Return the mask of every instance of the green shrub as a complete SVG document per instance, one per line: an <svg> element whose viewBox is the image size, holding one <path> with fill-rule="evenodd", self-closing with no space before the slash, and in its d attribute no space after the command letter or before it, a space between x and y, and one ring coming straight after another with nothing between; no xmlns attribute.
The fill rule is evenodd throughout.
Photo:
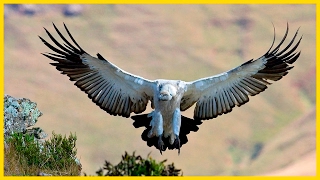
<svg viewBox="0 0 320 180"><path fill-rule="evenodd" d="M181 170L175 168L173 163L166 166L166 165L163 164L168 160L164 160L160 162L157 162L148 155L146 159L144 159L140 156L135 156L135 155L134 151L132 155L129 155L126 151L125 154L122 158L121 162L120 163L116 165L112 165L110 162L106 161L104 167L99 169L96 173L99 176L178 176Z"/></svg>
<svg viewBox="0 0 320 180"><path fill-rule="evenodd" d="M7 149L5 148L6 153L5 154L5 172L7 168L6 175L37 175L42 172L47 174L56 175L79 175L81 170L81 165L77 162L76 155L77 151L75 147L76 143L76 136L72 134L68 137L63 137L52 132L52 137L42 143L37 142L33 135L26 134L20 133L15 133L6 140ZM20 171L14 171L13 173L7 172L12 169L10 163L19 163ZM13 157L16 161L12 160Z"/></svg>

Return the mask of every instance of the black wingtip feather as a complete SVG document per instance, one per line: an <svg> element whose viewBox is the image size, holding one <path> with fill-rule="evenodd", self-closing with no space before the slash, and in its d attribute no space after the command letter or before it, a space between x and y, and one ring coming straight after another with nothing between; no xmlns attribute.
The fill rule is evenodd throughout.
<svg viewBox="0 0 320 180"><path fill-rule="evenodd" d="M78 54L82 54L86 52L84 50L80 48L80 50L73 46L62 34L55 25L53 22L53 25L56 31L61 38L66 44L64 44L65 47L69 49Z"/></svg>
<svg viewBox="0 0 320 180"><path fill-rule="evenodd" d="M83 52L85 52L78 44L73 37L69 31L65 23L63 23L64 25L64 27L68 34L71 39L76 46Z"/></svg>
<svg viewBox="0 0 320 180"><path fill-rule="evenodd" d="M279 50L281 46L284 42L287 36L289 28L287 23L287 28L284 36L278 45L272 50L264 55L264 57L268 59L265 65L266 67L258 72L268 71L272 69L286 68L288 65L294 63L298 58L300 56L300 52L296 53L295 52L298 47L299 46L302 39L302 35L300 38L295 44L293 47L293 45L295 41L299 31L299 27L298 29L295 33L293 37L286 47L284 48L280 51ZM291 70L289 69L282 69L285 71Z"/></svg>
<svg viewBox="0 0 320 180"><path fill-rule="evenodd" d="M97 53L97 55L98 59L103 60L107 60L104 58L103 57L101 54Z"/></svg>
<svg viewBox="0 0 320 180"><path fill-rule="evenodd" d="M284 36L277 46L275 47L273 51L269 52L269 54L276 54L279 49L287 37L289 30L289 26L287 23L287 26L286 31Z"/></svg>
<svg viewBox="0 0 320 180"><path fill-rule="evenodd" d="M270 47L266 53L265 55L269 54L269 53L273 46L275 42L276 35L275 31L275 27L273 23L272 22L273 28L273 30L274 34L272 43Z"/></svg>
<svg viewBox="0 0 320 180"><path fill-rule="evenodd" d="M295 56L290 59L286 60L286 63L293 64L299 57L301 53L301 51L299 51Z"/></svg>

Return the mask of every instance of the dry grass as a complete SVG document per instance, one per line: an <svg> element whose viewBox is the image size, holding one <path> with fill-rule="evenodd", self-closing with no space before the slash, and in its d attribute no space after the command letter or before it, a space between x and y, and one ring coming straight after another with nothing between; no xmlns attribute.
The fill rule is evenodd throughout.
<svg viewBox="0 0 320 180"><path fill-rule="evenodd" d="M7 148L5 148L4 153L4 176L36 176L40 175L44 173L48 175L57 176L66 176L79 175L81 171L81 167L79 170L79 166L70 166L63 169L58 170L54 170L46 168L41 168L37 166L33 165L28 165L26 161L26 159L23 155L19 154L11 144L8 144Z"/></svg>
<svg viewBox="0 0 320 180"><path fill-rule="evenodd" d="M23 165L20 164L20 158L21 158L17 152L16 154L15 148L14 148L10 145L8 145L7 148L4 149L4 175L6 176L17 175L17 176L25 174L24 171Z"/></svg>
<svg viewBox="0 0 320 180"><path fill-rule="evenodd" d="M60 135L53 134L53 137L49 140L44 141L41 145L36 141L33 136L18 134L20 133L16 133L11 136L7 138L5 144L6 144L4 152L4 176L36 176L40 175L61 176L76 176L80 175L82 170L81 165L76 162L75 158L76 150L74 146L75 144L75 136L70 135L68 138L64 138Z"/></svg>

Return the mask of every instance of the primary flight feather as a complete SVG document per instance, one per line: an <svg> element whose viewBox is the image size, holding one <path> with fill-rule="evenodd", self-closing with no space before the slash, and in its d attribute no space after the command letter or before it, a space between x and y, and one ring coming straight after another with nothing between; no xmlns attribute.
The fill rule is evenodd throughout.
<svg viewBox="0 0 320 180"><path fill-rule="evenodd" d="M71 34L64 23L64 27L71 41L66 39L53 23L54 28L61 39L63 43L58 42L46 28L45 31L53 43L49 43L41 37L39 37L46 46L55 52L42 54L55 62L51 63L58 70L70 77L70 81L75 81L75 85L87 94L92 101L102 109L112 115L117 115L129 118L132 112L136 114L144 112L149 101L151 101L151 106L154 110L150 113L146 114L131 116L134 121L134 127L146 127L142 134L142 139L147 142L148 146L155 146L161 153L167 149L177 149L180 154L180 147L188 141L187 136L191 131L197 131L201 121L211 119L231 111L233 107L242 105L249 101L249 95L253 96L263 91L271 84L268 80L277 81L287 74L289 70L294 67L289 65L293 63L298 59L300 52L295 52L300 43L302 36L296 41L298 30L286 47L280 49L286 38L289 30L288 25L284 36L277 46L273 48L275 37L268 51L258 59L250 60L235 68L220 74L204 78L190 82L186 82L181 80L168 80L162 79L150 80L129 73L121 69L104 58L98 52L97 57L93 57L80 47ZM184 111L195 104L193 120L180 114Z"/></svg>

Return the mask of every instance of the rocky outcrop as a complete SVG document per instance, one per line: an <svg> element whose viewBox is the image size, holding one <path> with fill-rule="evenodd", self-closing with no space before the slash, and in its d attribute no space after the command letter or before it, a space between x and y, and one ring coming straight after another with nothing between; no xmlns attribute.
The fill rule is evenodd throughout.
<svg viewBox="0 0 320 180"><path fill-rule="evenodd" d="M5 95L4 98L4 134L5 138L11 135L12 133L17 132L32 134L33 134L36 139L43 139L48 136L47 135L42 129L38 127L34 127L30 128L30 127L35 125L38 120L38 119L42 114L38 108L36 103L31 101L30 100L25 98L17 99L9 95Z"/></svg>
<svg viewBox="0 0 320 180"><path fill-rule="evenodd" d="M22 98L18 99L13 97L9 95L4 95L4 137L5 151L10 149L9 142L10 136L15 133L23 133L23 141L26 142L24 138L26 134L33 135L34 139L40 146L39 153L46 153L46 159L44 163L48 162L49 158L51 158L55 152L55 148L59 148L64 150L66 149L61 148L61 143L57 142L57 144L51 145L52 141L44 140L48 135L39 127L34 127L38 120L38 118L43 115L38 108L36 103L29 100L30 99ZM78 169L77 174L78 172L80 176L82 166L79 160L76 156L71 153L66 153L74 160L76 164ZM4 162L5 170L9 171L12 164L10 160ZM50 176L53 174L44 173L46 172L39 171L38 176ZM62 136L54 136L64 142ZM74 145L70 145L69 149L70 148L74 148L75 144L74 141ZM59 170L55 170L59 175ZM48 149L42 149L46 147ZM7 159L11 159L8 156ZM69 141L74 140L73 138ZM36 156L39 158L40 156Z"/></svg>

